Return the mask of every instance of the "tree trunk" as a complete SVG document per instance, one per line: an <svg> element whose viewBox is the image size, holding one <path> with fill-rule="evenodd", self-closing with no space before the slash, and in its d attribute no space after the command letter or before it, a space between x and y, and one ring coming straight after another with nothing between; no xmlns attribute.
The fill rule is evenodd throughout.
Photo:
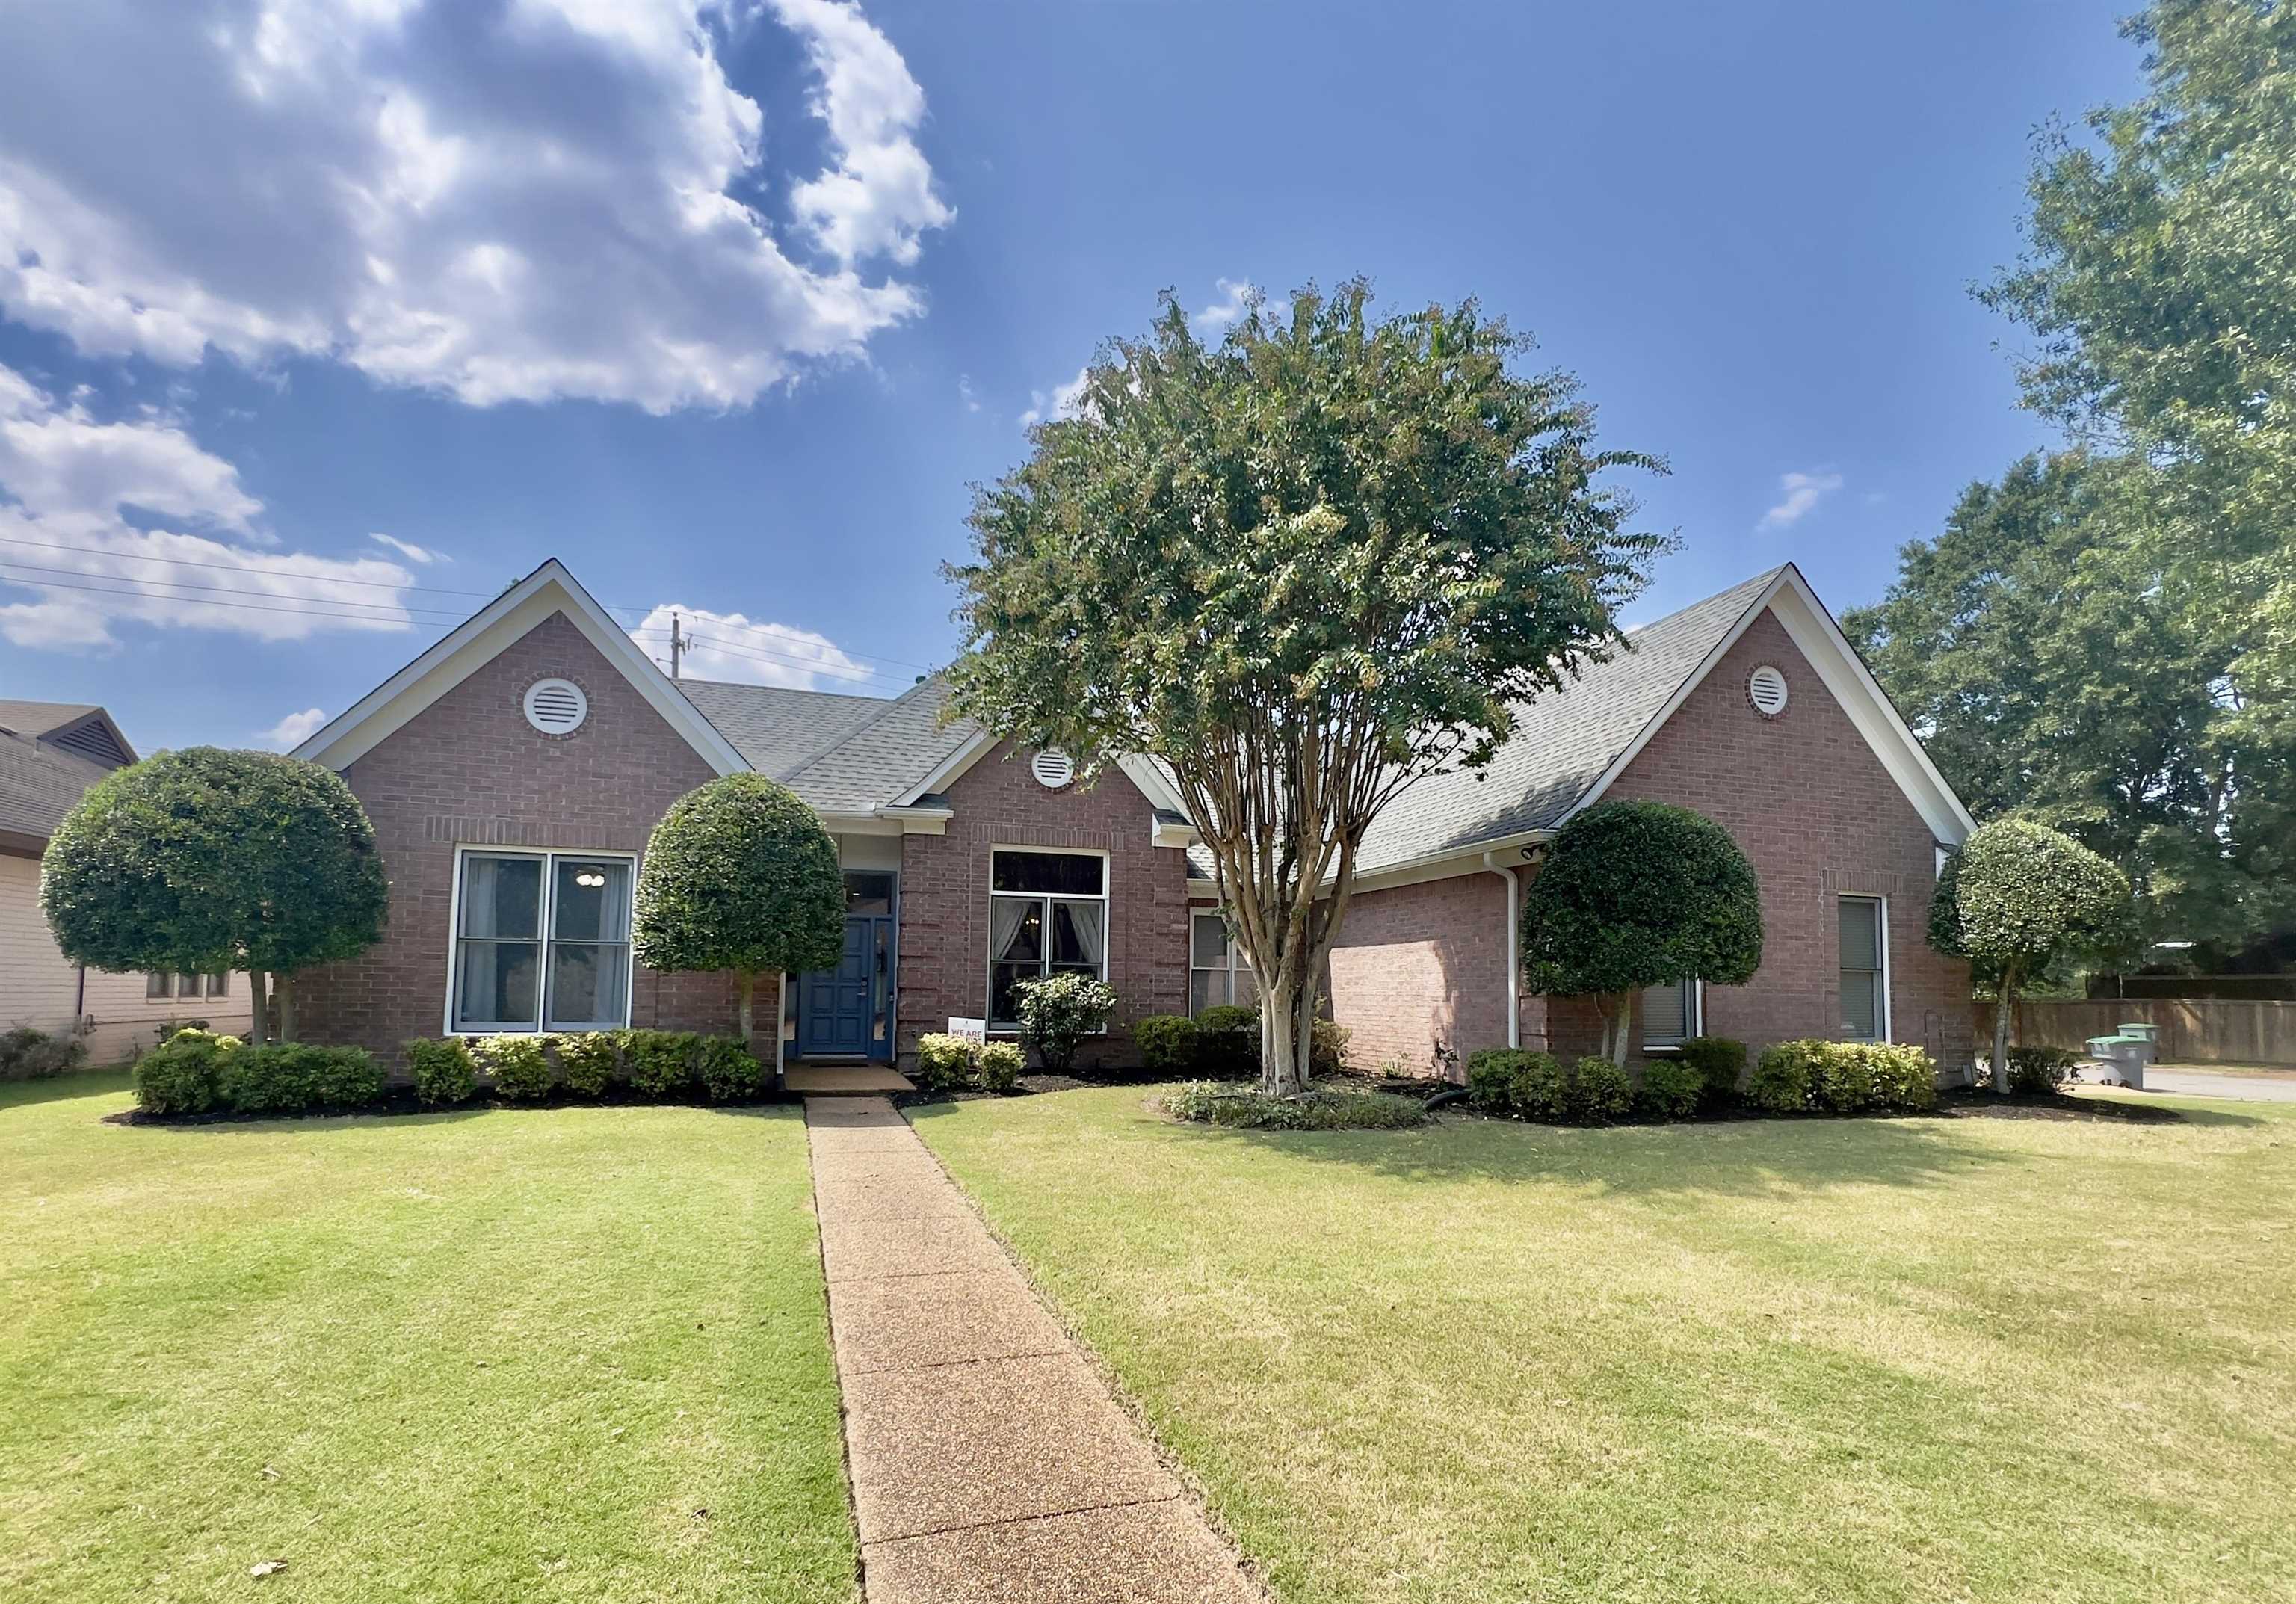
<svg viewBox="0 0 2296 1604"><path fill-rule="evenodd" d="M1616 994L1613 1010L1609 1019L1607 1055L1613 1065L1622 1071L1626 1069L1633 1015L1633 993Z"/></svg>
<svg viewBox="0 0 2296 1604"><path fill-rule="evenodd" d="M745 969L738 971L740 985L738 1019L741 1038L746 1046L753 1040L753 1011L752 1000L756 976L754 971Z"/></svg>
<svg viewBox="0 0 2296 1604"><path fill-rule="evenodd" d="M1998 989L1994 1026L1993 1055L1993 1090L2005 1096L2010 1090L2008 1059L2010 1020L2014 994L2013 987L2005 981Z"/></svg>
<svg viewBox="0 0 2296 1604"><path fill-rule="evenodd" d="M1299 1032L1299 999L1301 989L1297 981L1280 976L1261 998L1261 1066L1259 1091L1266 1095L1289 1097L1307 1091L1305 1047Z"/></svg>
<svg viewBox="0 0 2296 1604"><path fill-rule="evenodd" d="M268 1005L266 989L266 973L260 970L250 970L248 973L250 999L250 1019L246 1038L248 1045L259 1046L266 1044L267 1029L266 1017Z"/></svg>
<svg viewBox="0 0 2296 1604"><path fill-rule="evenodd" d="M1299 1082L1303 1090L1313 1088L1314 1027L1317 1013L1318 988L1312 978L1300 987L1296 1015L1294 1045Z"/></svg>
<svg viewBox="0 0 2296 1604"><path fill-rule="evenodd" d="M295 977L291 972L278 972L273 977L279 1010L279 1036L282 1043L293 1043L297 1038L297 1025Z"/></svg>

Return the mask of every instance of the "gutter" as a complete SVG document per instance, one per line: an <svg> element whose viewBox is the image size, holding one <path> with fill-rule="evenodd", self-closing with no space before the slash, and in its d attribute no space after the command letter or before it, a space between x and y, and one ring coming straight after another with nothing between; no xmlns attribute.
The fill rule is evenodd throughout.
<svg viewBox="0 0 2296 1604"><path fill-rule="evenodd" d="M1480 857L1485 869L1502 877L1506 886L1506 954L1507 1047L1512 1051L1521 1048L1520 1004L1519 905L1520 886L1518 870L1497 863L1495 849L1484 851Z"/></svg>

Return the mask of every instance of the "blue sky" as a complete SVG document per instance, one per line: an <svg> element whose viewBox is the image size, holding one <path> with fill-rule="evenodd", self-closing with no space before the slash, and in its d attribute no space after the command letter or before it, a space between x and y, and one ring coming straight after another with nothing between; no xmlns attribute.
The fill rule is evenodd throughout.
<svg viewBox="0 0 2296 1604"><path fill-rule="evenodd" d="M503 584L556 554L635 626L660 607L702 610L703 673L890 693L955 647L940 561L963 553L968 482L996 477L1102 337L1144 327L1164 285L1193 309L1362 272L1395 304L1477 295L1582 379L1608 443L1663 454L1673 473L1639 483L1647 524L1684 536L1634 616L1649 617L1790 557L1839 610L1880 594L1903 540L1933 531L1959 488L2051 437L2016 401L2007 351L2021 340L1966 294L2014 251L2032 129L2139 86L2111 4L1421 4L747 0L202 0L163 7L84 1L0 12L0 694L107 703L138 746L278 743L355 700Z"/></svg>

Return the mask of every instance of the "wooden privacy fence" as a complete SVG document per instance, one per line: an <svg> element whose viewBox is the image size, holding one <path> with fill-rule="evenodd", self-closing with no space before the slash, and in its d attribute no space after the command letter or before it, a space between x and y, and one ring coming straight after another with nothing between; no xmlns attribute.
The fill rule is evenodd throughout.
<svg viewBox="0 0 2296 1604"><path fill-rule="evenodd" d="M2296 1066L2296 1002L2126 998L2080 1000L2028 1000L2018 1002L2014 1040L2026 1043L2081 1049L2090 1037L2113 1034L2122 1021L2144 1021L2157 1027L2160 1059L2169 1061L2217 1062ZM1991 1038L1992 1005L1978 1004L1980 1053Z"/></svg>

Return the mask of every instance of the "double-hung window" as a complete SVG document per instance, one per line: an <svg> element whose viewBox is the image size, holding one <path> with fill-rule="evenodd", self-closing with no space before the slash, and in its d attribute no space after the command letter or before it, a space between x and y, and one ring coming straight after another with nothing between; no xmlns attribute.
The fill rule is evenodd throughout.
<svg viewBox="0 0 2296 1604"><path fill-rule="evenodd" d="M148 999L195 999L202 997L219 998L227 995L228 978L226 974L176 974L168 972L151 972L146 975L146 994Z"/></svg>
<svg viewBox="0 0 2296 1604"><path fill-rule="evenodd" d="M474 851L462 853L458 864L457 908L449 1028L454 1033L578 1031L623 1027L629 1022L630 913L634 863L627 855Z"/></svg>
<svg viewBox="0 0 2296 1604"><path fill-rule="evenodd" d="M1052 974L1074 971L1105 979L1109 912L1108 859L1103 853L997 848L992 850L988 1020L992 1029L1018 1027L1018 985Z"/></svg>
<svg viewBox="0 0 2296 1604"><path fill-rule="evenodd" d="M1672 1050L1700 1033L1702 1000L1699 981L1687 978L1671 984L1648 988L1641 994L1642 1042L1644 1050Z"/></svg>
<svg viewBox="0 0 2296 1604"><path fill-rule="evenodd" d="M1840 899L1840 996L1843 1035L1856 1041L1888 1040L1886 929L1882 899L1848 896Z"/></svg>
<svg viewBox="0 0 2296 1604"><path fill-rule="evenodd" d="M1192 917L1190 994L1189 1011L1192 1017L1210 1006L1230 1004L1247 1007L1256 1006L1258 997L1255 974L1239 945L1234 941L1223 912L1197 911Z"/></svg>

